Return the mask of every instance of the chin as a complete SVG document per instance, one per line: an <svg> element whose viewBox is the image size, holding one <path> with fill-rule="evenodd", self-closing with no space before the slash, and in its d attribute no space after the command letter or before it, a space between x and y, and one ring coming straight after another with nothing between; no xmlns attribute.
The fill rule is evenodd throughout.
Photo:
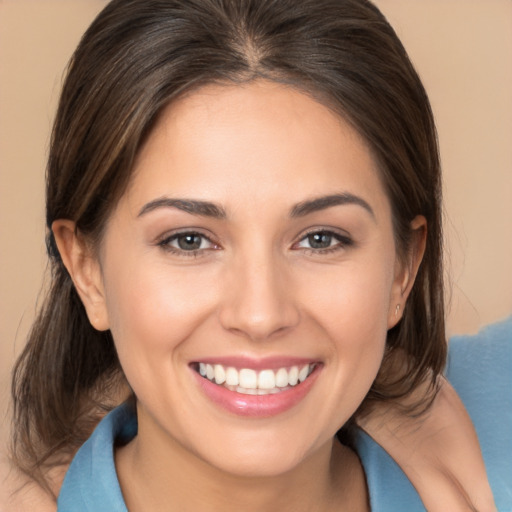
<svg viewBox="0 0 512 512"><path fill-rule="evenodd" d="M210 460L209 463L221 471L235 477L255 479L274 478L291 472L299 467L308 458L308 454L298 452L296 446L291 453L278 447L272 450L267 448L266 450L260 450L259 453L245 453L242 455L233 453L229 456L216 460Z"/></svg>

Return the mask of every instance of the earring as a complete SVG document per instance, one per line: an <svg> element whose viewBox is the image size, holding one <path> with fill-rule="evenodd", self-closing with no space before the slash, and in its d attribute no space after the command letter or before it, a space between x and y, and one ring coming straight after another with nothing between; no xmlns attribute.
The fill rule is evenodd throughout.
<svg viewBox="0 0 512 512"><path fill-rule="evenodd" d="M396 306L395 313L395 317L397 317L400 310L400 304L397 304Z"/></svg>

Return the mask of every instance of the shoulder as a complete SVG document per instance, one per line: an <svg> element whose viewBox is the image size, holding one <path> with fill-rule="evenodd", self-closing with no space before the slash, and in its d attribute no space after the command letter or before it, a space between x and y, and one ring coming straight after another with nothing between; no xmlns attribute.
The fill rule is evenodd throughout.
<svg viewBox="0 0 512 512"><path fill-rule="evenodd" d="M505 320L482 329L478 334L470 336L455 336L450 341L450 348L446 374L448 378L458 393L470 415L478 435L489 479L499 511L512 511L512 316Z"/></svg>
<svg viewBox="0 0 512 512"><path fill-rule="evenodd" d="M462 399L474 422L479 420L481 415L486 420L486 413L492 411L493 415L503 413L512 415L512 316L503 321L486 327L477 334L469 336L455 336L450 339L449 352L446 373L447 377ZM498 404L502 405L503 412L493 408Z"/></svg>
<svg viewBox="0 0 512 512"><path fill-rule="evenodd" d="M0 512L33 512L35 509L38 512L55 512L57 507L55 498L35 482L24 475L11 465L5 456L0 461ZM54 469L49 477L55 489L59 488L68 466L61 466Z"/></svg>
<svg viewBox="0 0 512 512"><path fill-rule="evenodd" d="M453 336L450 341L448 361L446 371L446 376L454 387L466 406L479 433L487 432L489 428L499 427L498 422L510 426L512 422L512 316L503 321L486 327L477 334L469 336Z"/></svg>
<svg viewBox="0 0 512 512"><path fill-rule="evenodd" d="M136 435L137 425L135 414L132 407L127 404L123 404L112 411L100 422L91 436L82 446L73 459L64 479L58 499L58 511L93 512L100 510L108 510L112 512L127 512L117 477L114 459L114 451L116 442L127 442Z"/></svg>
<svg viewBox="0 0 512 512"><path fill-rule="evenodd" d="M448 361L446 371L447 375L454 386L463 392L468 385L471 390L473 381L467 377L470 376L492 387L498 387L504 383L509 383L512 378L511 366L512 362L512 316L500 322L487 326L475 335L463 336L453 336L450 340Z"/></svg>
<svg viewBox="0 0 512 512"><path fill-rule="evenodd" d="M448 379L456 390L470 415L478 436L488 475L499 512L512 512L512 317L487 327L474 336L454 336L450 341L448 362L446 372ZM373 512L412 512L425 510L417 493L399 466L378 444L361 431L357 441L357 448L366 471Z"/></svg>

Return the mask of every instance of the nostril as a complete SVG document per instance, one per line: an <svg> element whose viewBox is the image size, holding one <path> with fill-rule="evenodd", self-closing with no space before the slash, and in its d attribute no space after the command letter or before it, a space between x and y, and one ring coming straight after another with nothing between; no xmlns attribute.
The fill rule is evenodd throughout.
<svg viewBox="0 0 512 512"><path fill-rule="evenodd" d="M277 301L271 301L265 304L258 304L250 299L244 303L237 303L229 305L225 305L220 312L220 322L224 329L232 333L240 335L256 341L264 340L284 333L298 324L300 316L293 304L288 304Z"/></svg>

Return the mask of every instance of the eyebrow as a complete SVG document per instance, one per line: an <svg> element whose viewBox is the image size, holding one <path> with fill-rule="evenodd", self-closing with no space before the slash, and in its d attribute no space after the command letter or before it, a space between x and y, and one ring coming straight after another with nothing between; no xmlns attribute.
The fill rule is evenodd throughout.
<svg viewBox="0 0 512 512"><path fill-rule="evenodd" d="M140 217L150 212L160 208L175 208L194 215L216 218L217 219L226 219L226 213L223 208L211 202L198 200L186 199L177 199L166 197L162 197L149 202L143 206L138 215Z"/></svg>
<svg viewBox="0 0 512 512"><path fill-rule="evenodd" d="M175 208L194 215L209 217L217 219L225 219L227 216L225 210L220 206L214 203L207 201L188 199L181 199L165 197L161 197L151 201L143 206L138 215L140 217L150 212L160 208ZM320 197L298 203L290 210L290 217L294 218L301 217L335 206L344 205L357 205L363 208L375 219L374 211L368 203L360 197L349 193L339 193Z"/></svg>
<svg viewBox="0 0 512 512"><path fill-rule="evenodd" d="M292 208L290 215L292 218L296 217L300 217L335 206L342 205L357 205L365 209L372 217L375 221L375 213L367 201L360 197L349 193L342 193L338 194L323 196L302 202L299 203Z"/></svg>

